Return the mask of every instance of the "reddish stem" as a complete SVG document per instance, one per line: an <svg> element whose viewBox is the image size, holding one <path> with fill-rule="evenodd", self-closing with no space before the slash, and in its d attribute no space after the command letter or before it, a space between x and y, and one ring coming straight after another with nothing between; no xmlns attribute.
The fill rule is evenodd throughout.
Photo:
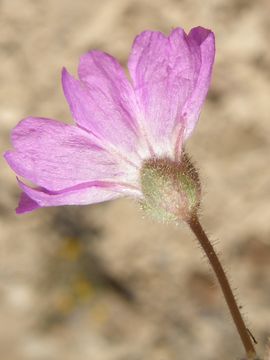
<svg viewBox="0 0 270 360"><path fill-rule="evenodd" d="M222 290L224 296L230 311L232 317L245 349L246 350L247 358L251 360L256 359L256 352L251 339L249 331L246 326L243 319L237 304L227 277L222 266L218 257L212 245L202 227L197 216L195 214L188 222L191 229L196 236L208 259L214 271Z"/></svg>

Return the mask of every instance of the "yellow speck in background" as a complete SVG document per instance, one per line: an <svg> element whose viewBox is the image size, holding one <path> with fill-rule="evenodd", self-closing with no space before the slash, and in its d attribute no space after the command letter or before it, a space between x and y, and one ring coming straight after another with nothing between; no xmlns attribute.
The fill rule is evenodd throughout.
<svg viewBox="0 0 270 360"><path fill-rule="evenodd" d="M70 261L76 261L80 255L82 251L81 245L77 239L75 238L66 238L59 250L59 256L64 259Z"/></svg>

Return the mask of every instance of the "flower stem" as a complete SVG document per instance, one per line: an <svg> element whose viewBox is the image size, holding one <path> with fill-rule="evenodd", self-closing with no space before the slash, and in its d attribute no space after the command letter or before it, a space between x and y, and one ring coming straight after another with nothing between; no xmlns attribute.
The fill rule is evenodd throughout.
<svg viewBox="0 0 270 360"><path fill-rule="evenodd" d="M256 352L254 347L248 330L245 324L237 304L227 277L218 257L211 243L203 229L201 225L197 216L192 216L188 223L191 229L196 236L208 259L215 273L224 295L226 301L235 324L241 339L247 355L248 359L256 359Z"/></svg>

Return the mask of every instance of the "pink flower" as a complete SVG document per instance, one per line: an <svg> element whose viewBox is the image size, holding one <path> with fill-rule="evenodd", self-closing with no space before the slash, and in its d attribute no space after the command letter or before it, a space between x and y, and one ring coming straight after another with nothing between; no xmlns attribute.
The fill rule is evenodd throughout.
<svg viewBox="0 0 270 360"><path fill-rule="evenodd" d="M150 159L170 159L179 163L184 142L193 131L209 87L215 51L214 36L212 32L200 26L191 30L187 36L181 28L174 29L168 37L159 32L145 31L135 38L128 64L131 81L129 81L123 69L115 59L106 53L94 50L81 57L78 70L79 80L75 79L64 68L62 75L63 90L77 125L69 125L50 119L29 117L21 121L12 132L12 143L15 150L7 151L4 155L8 163L17 175L29 181L38 187L31 187L19 180L19 185L23 191L16 213L24 213L40 207L67 205L82 205L96 203L128 195L142 200L143 196L141 185L140 174L144 162Z"/></svg>

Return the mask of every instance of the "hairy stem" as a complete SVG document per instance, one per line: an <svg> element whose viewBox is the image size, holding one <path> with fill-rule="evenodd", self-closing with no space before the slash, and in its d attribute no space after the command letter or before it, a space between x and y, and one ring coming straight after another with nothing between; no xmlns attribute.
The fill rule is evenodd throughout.
<svg viewBox="0 0 270 360"><path fill-rule="evenodd" d="M227 277L222 266L218 257L212 245L202 227L197 216L193 216L188 222L191 229L197 238L207 257L214 271L220 285L234 322L241 339L247 355L247 358L251 360L256 358L256 352L254 347L252 341L249 331L246 326L243 319L237 304Z"/></svg>

